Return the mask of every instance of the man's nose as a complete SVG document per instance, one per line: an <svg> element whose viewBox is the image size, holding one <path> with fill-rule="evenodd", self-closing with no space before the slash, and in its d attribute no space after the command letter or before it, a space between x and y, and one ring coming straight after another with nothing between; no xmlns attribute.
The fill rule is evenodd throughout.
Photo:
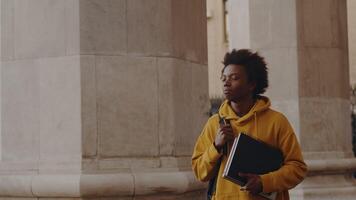
<svg viewBox="0 0 356 200"><path fill-rule="evenodd" d="M224 87L226 87L231 85L231 84L229 80L224 81L224 85L223 83Z"/></svg>

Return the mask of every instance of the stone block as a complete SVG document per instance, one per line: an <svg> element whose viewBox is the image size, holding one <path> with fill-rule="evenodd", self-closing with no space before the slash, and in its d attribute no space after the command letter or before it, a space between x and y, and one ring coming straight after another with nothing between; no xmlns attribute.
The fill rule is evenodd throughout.
<svg viewBox="0 0 356 200"><path fill-rule="evenodd" d="M138 169L138 171L142 171L144 169L160 168L160 160L157 158L147 157L143 157L141 158L128 158L108 159L103 159L99 161L99 170L118 170L123 171L127 170L134 171Z"/></svg>
<svg viewBox="0 0 356 200"><path fill-rule="evenodd" d="M348 11L347 9L348 19L348 39L349 51L350 71L350 76L351 80L350 81L352 85L356 85L356 1L352 0L347 0L347 5Z"/></svg>
<svg viewBox="0 0 356 200"><path fill-rule="evenodd" d="M80 12L79 7L80 9L79 3L81 3L77 0L65 0L65 15L66 33L65 31L66 37L66 47L65 51L67 56L76 55L80 54Z"/></svg>
<svg viewBox="0 0 356 200"><path fill-rule="evenodd" d="M191 168L191 154L190 156L178 157L160 157L161 167L164 168L177 168L183 170L190 170Z"/></svg>
<svg viewBox="0 0 356 200"><path fill-rule="evenodd" d="M41 0L34 2L26 0L22 1L5 0L1 2L2 7L1 16L1 54L2 60L12 60L15 58L35 58L51 56L73 55L79 53L79 10L78 1L74 0L53 1L47 0Z"/></svg>
<svg viewBox="0 0 356 200"><path fill-rule="evenodd" d="M156 58L109 56L101 56L97 57L96 66L97 96L97 114L99 142L99 152L101 157L130 156L158 156L158 79L156 62Z"/></svg>
<svg viewBox="0 0 356 200"><path fill-rule="evenodd" d="M279 112L283 113L286 117L290 123L298 139L299 139L300 131L300 121L299 104L299 100L298 98L294 99L287 99L287 98L284 100L275 100L272 96L271 101L272 105L271 108ZM270 97L269 95L266 96Z"/></svg>
<svg viewBox="0 0 356 200"><path fill-rule="evenodd" d="M202 51L202 49L207 49L207 42L206 14L205 1L200 0L194 1L180 0L182 1L166 1L156 0L150 1L132 0L127 3L128 39L128 52L132 54L150 56L171 56L200 63L207 64L207 51Z"/></svg>
<svg viewBox="0 0 356 200"><path fill-rule="evenodd" d="M60 198L56 197L54 198L36 198L36 200L82 200L85 198L74 198L76 197L70 198L71 197L67 198ZM96 199L92 199L90 200L94 200Z"/></svg>
<svg viewBox="0 0 356 200"><path fill-rule="evenodd" d="M31 176L25 175L21 176L5 175L1 175L0 178L0 192L2 197L32 197L31 184Z"/></svg>
<svg viewBox="0 0 356 200"><path fill-rule="evenodd" d="M348 152L351 148L351 130L350 107L348 99L332 98L325 99L324 97L302 97L300 100L300 127L301 131L300 136L301 144L303 151L310 152Z"/></svg>
<svg viewBox="0 0 356 200"><path fill-rule="evenodd" d="M187 100L190 103L183 104L184 108L184 112L177 113L177 119L184 118L186 119L177 122L179 127L185 127L185 124L190 125L187 130L183 130L185 132L177 131L177 136L175 155L180 156L191 156L196 140L200 134L209 116L209 112L210 106L208 88L208 67L205 65L187 62L186 65L191 67L191 85L188 87L191 88L191 93Z"/></svg>
<svg viewBox="0 0 356 200"><path fill-rule="evenodd" d="M127 1L127 7L128 35L127 39L128 45L128 52L132 54L136 54L150 56L168 56L172 55L172 25L171 21L172 17L172 13L171 0L161 1L163 0L152 0L148 1L136 0Z"/></svg>
<svg viewBox="0 0 356 200"><path fill-rule="evenodd" d="M14 159L10 160L10 159L7 160L3 159L0 163L0 169L1 173L6 174L16 174L20 171L24 174L33 174L33 172L38 170L39 169L38 164L38 159L28 160L30 159L23 161L19 161L19 159Z"/></svg>
<svg viewBox="0 0 356 200"><path fill-rule="evenodd" d="M173 43L173 48L174 56L186 60L188 60L204 64L207 64L207 42L206 1L202 0L197 0L193 1L189 0L181 0L177 1L172 1L172 11Z"/></svg>
<svg viewBox="0 0 356 200"><path fill-rule="evenodd" d="M260 54L260 55L264 57L267 64L268 72L269 84L269 88L267 88L266 93L267 96L274 100L286 100L284 99L292 100L298 98L298 52L296 48L290 47L292 48L272 48L257 50Z"/></svg>
<svg viewBox="0 0 356 200"><path fill-rule="evenodd" d="M1 6L1 18L0 16L1 21L0 22L1 40L0 44L1 48L1 61L10 60L14 58L14 1L12 0L3 0L0 2Z"/></svg>
<svg viewBox="0 0 356 200"><path fill-rule="evenodd" d="M205 200L206 198L206 191L204 190L202 191L198 191L190 192L179 195L172 195L166 194L150 196L139 196L135 197L135 200L153 200L157 199L162 200Z"/></svg>
<svg viewBox="0 0 356 200"><path fill-rule="evenodd" d="M31 192L33 196L38 197L79 197L80 195L80 175L78 174L47 174L45 175L41 175L33 176L31 182Z"/></svg>
<svg viewBox="0 0 356 200"><path fill-rule="evenodd" d="M295 0L270 0L266 1L252 0L249 6L251 11L249 12L250 16L250 28L249 32L250 34L251 44L250 48L255 49L261 49L275 47L289 48L297 46L297 35L296 6Z"/></svg>
<svg viewBox="0 0 356 200"><path fill-rule="evenodd" d="M66 1L38 0L39 1L23 0L14 0L14 7L16 15L13 25L14 27L14 50L15 58L21 59L26 58L35 58L44 57L61 56L65 55L66 45L66 32L65 34L66 21L65 17L66 13Z"/></svg>
<svg viewBox="0 0 356 200"><path fill-rule="evenodd" d="M158 58L159 74L159 126L160 148L160 155L191 155L195 141L187 138L196 138L191 136L193 135L198 136L204 123L207 118L208 108L208 93L207 66L192 63L176 59L166 58Z"/></svg>
<svg viewBox="0 0 356 200"><path fill-rule="evenodd" d="M347 99L349 99L349 79L347 59L345 55L343 50L336 48L306 48L302 49L298 52L299 56L298 62L299 84L299 90L300 96L305 97L337 97Z"/></svg>
<svg viewBox="0 0 356 200"><path fill-rule="evenodd" d="M40 112L39 84L38 80L39 76L37 64L35 61L17 61L13 62L2 62L1 65L1 119L2 161L33 160L38 159L38 152L40 124L39 112Z"/></svg>
<svg viewBox="0 0 356 200"><path fill-rule="evenodd" d="M119 173L115 174L85 174L81 175L80 182L80 192L83 197L91 197L98 198L111 197L115 197L122 198L126 196L133 196L135 192L135 179L133 179L133 175L129 173Z"/></svg>
<svg viewBox="0 0 356 200"><path fill-rule="evenodd" d="M25 198L19 197L0 197L0 200L38 200L38 198L27 198L23 197Z"/></svg>
<svg viewBox="0 0 356 200"><path fill-rule="evenodd" d="M126 0L80 0L80 50L81 54L91 54L110 55L125 54L127 51L127 33L126 26L127 28L126 11Z"/></svg>
<svg viewBox="0 0 356 200"><path fill-rule="evenodd" d="M189 67L185 67L185 62L177 59L167 58L158 58L157 64L158 68L159 98L159 123L158 121L159 129L159 140L160 142L159 147L160 151L160 155L173 155L174 151L176 138L177 127L176 121L183 120L183 119L176 118L177 112L182 112L181 108L177 108L180 104L183 108L186 102L182 102L177 99L177 97L181 97L184 95L182 89L177 87L180 85L185 89L189 90L189 85L188 80L191 76L189 72ZM184 71L186 71L184 77Z"/></svg>
<svg viewBox="0 0 356 200"><path fill-rule="evenodd" d="M289 121L292 125L297 136L298 136L300 131L299 124L300 126L299 116L299 89L298 82L299 84L298 67L298 53L297 49L293 47L289 48L277 48L266 48L259 51L264 58L267 63L268 70L268 74L269 86L266 91L265 95L269 97L273 106L271 107L282 113L287 117Z"/></svg>
<svg viewBox="0 0 356 200"><path fill-rule="evenodd" d="M192 112L196 115L194 116L195 120L193 124L193 135L197 137L202 129L208 118L208 113L210 109L209 95L208 90L209 85L208 84L208 66L202 64L192 63L192 98ZM195 140L193 144L194 146L195 142Z"/></svg>
<svg viewBox="0 0 356 200"><path fill-rule="evenodd" d="M249 21L250 15L250 1L252 0L236 0L234 1L230 1L226 2L228 3L227 9L229 17L229 22L228 20L227 24L229 27L229 42L228 40L229 49L233 49L234 48L238 49L245 48L249 48L251 47L250 32L250 19ZM209 57L211 57L210 54Z"/></svg>
<svg viewBox="0 0 356 200"><path fill-rule="evenodd" d="M1 93L0 102L0 144L2 144L2 139L1 135L2 135L3 132L1 131L3 130L2 125L2 112L3 114L2 107L2 82L3 78L2 80L2 62L0 59L0 95ZM2 145L1 146L0 151L0 155L2 155ZM1 8L1 3L0 6Z"/></svg>
<svg viewBox="0 0 356 200"><path fill-rule="evenodd" d="M86 198L82 198L82 200L134 200L134 197L130 196L126 197L100 197L96 198L90 197Z"/></svg>
<svg viewBox="0 0 356 200"><path fill-rule="evenodd" d="M77 55L73 57L65 57L42 59L39 60L40 103L40 142L40 154L41 162L59 162L81 160L81 152L81 96L80 73L80 59Z"/></svg>
<svg viewBox="0 0 356 200"><path fill-rule="evenodd" d="M95 62L95 56L86 56L82 55L80 58L81 92L81 114L82 124L81 122L82 130L82 153L84 157L89 157L97 155L97 144L98 140L97 131L97 119L96 115L97 111L96 100L96 85Z"/></svg>
<svg viewBox="0 0 356 200"><path fill-rule="evenodd" d="M336 47L343 48L347 50L347 30L347 12L346 1L332 0L316 0L310 1L305 0L301 1L296 1L297 5L298 31L299 39L302 45L308 47ZM320 34L320 30L322 30L322 34Z"/></svg>

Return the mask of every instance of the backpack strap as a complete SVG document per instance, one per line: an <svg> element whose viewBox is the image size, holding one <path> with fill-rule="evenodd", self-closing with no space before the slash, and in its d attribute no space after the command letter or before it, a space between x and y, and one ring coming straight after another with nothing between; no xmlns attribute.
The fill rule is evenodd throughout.
<svg viewBox="0 0 356 200"><path fill-rule="evenodd" d="M220 157L218 161L216 166L218 166L217 170L217 174L213 177L210 179L208 187L207 195L207 199L210 200L211 200L213 195L215 194L216 188L217 178L221 163L222 159L222 157Z"/></svg>
<svg viewBox="0 0 356 200"><path fill-rule="evenodd" d="M217 174L210 179L209 182L207 193L207 200L211 200L214 194L215 194L216 188L216 184L219 171L221 165L222 159L223 156L221 156L218 160L215 167L218 168L214 170L217 170ZM221 114L218 114L219 118L219 122L220 124L222 119L223 121L223 118L219 115Z"/></svg>

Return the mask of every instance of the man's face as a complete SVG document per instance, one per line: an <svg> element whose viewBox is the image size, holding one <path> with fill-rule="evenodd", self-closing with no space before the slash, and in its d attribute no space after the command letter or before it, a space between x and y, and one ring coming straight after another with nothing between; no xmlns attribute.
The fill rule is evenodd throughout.
<svg viewBox="0 0 356 200"><path fill-rule="evenodd" d="M223 83L223 92L227 100L237 102L253 95L253 91L255 87L255 84L248 81L248 77L246 72L244 68L240 65L231 64L227 66L226 66L222 74L221 79Z"/></svg>

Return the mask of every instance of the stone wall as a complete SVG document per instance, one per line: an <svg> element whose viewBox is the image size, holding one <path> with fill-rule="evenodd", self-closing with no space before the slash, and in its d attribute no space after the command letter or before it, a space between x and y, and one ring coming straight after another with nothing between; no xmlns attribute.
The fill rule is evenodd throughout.
<svg viewBox="0 0 356 200"><path fill-rule="evenodd" d="M353 157L352 148L349 91L349 65L347 31L347 7L346 0L284 0L270 1L248 0L237 0L231 8L231 12L235 11L235 17L231 18L232 27L230 48L250 48L257 51L264 56L268 64L269 72L270 88L266 94L272 101L272 107L285 114L292 124L301 145L304 157L308 165L309 172L307 179L295 189L291 191L292 199L353 199L356 192L356 184L351 172L356 169L356 161Z"/></svg>
<svg viewBox="0 0 356 200"><path fill-rule="evenodd" d="M227 34L225 25L229 22L225 21L224 4L224 0L207 0L207 33L208 41L207 39L208 47L208 56L209 78L209 95L212 99L216 98L220 98L223 96L222 91L222 86L220 78L221 70L223 66L222 62L225 54L228 50L228 41L229 37ZM226 5L227 8L230 5Z"/></svg>
<svg viewBox="0 0 356 200"><path fill-rule="evenodd" d="M200 190L205 186L196 182L190 168L190 159L194 143L207 117L209 107L208 86L206 16L206 5L204 0L91 0L35 0L1 0L1 80L1 130L0 197L59 198L98 198L107 197L127 199L157 199L157 195L166 199L198 199L203 197Z"/></svg>
<svg viewBox="0 0 356 200"><path fill-rule="evenodd" d="M348 10L347 8L348 18L348 26L349 54L350 76L350 81L351 85L355 85L356 83L356 35L356 1L352 0L347 0L347 4Z"/></svg>

